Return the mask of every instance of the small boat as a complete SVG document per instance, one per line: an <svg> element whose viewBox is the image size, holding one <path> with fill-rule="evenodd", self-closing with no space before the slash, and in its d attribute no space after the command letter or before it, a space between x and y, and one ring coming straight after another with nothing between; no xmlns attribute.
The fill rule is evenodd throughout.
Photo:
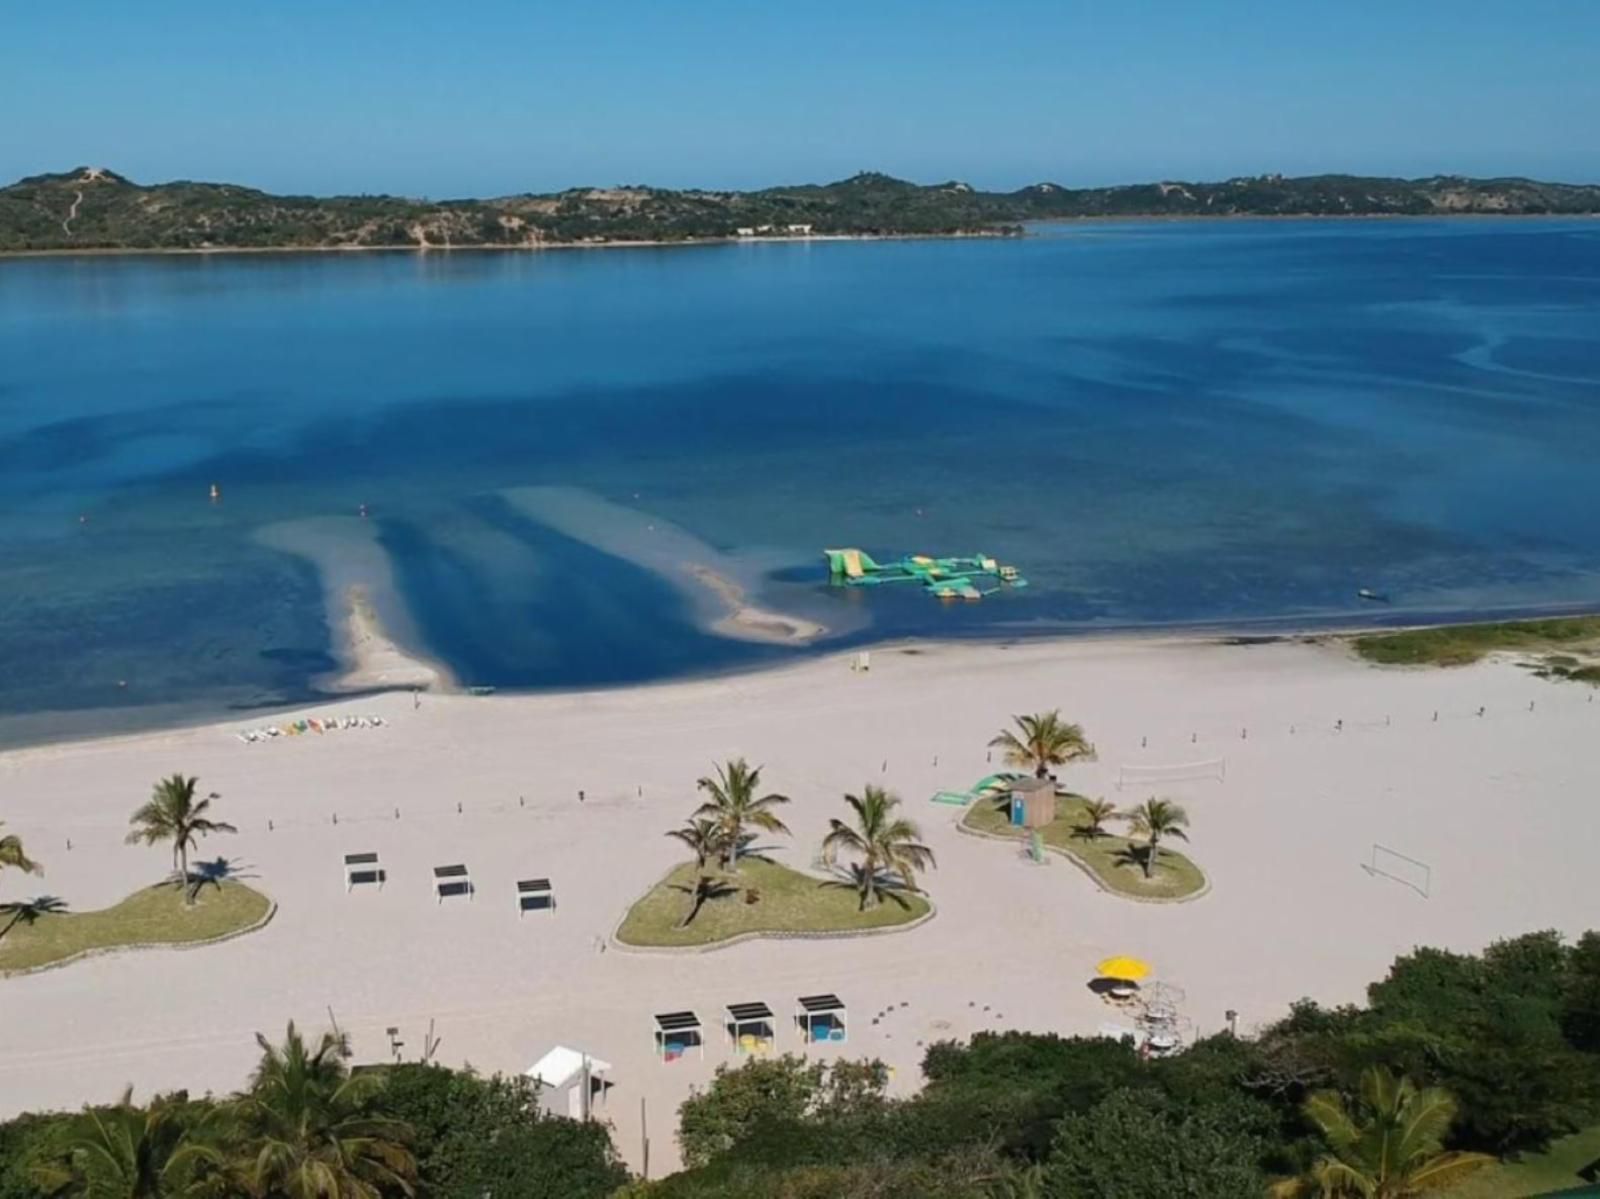
<svg viewBox="0 0 1600 1199"><path fill-rule="evenodd" d="M1382 593L1366 588L1360 588L1357 593L1360 599L1372 602L1383 603L1391 603L1390 598L1386 593Z"/></svg>

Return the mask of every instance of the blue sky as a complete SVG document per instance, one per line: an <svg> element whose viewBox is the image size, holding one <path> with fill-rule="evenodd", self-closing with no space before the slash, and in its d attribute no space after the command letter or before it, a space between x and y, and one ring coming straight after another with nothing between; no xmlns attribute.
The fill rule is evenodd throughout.
<svg viewBox="0 0 1600 1199"><path fill-rule="evenodd" d="M281 191L383 191L439 197L629 182L737 187L832 179L870 168L929 182L955 178L1006 189L1044 178L1074 185L1271 172L1520 174L1600 182L1600 0L1171 0L807 1L672 0L545 3L541 0L268 0L243 5L193 0L79 0L54 5L0 0L0 180L87 163L110 166L144 182L181 177L236 181Z"/></svg>

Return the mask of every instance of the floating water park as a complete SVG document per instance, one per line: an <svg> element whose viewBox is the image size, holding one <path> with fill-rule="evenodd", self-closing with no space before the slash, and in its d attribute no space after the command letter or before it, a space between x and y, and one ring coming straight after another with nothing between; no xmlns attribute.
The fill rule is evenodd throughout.
<svg viewBox="0 0 1600 1199"><path fill-rule="evenodd" d="M831 585L856 587L900 583L916 583L937 598L977 600L1005 589L1026 587L1027 581L1014 566L1004 565L981 553L970 557L930 557L922 555L907 555L894 562L879 564L861 549L825 549Z"/></svg>

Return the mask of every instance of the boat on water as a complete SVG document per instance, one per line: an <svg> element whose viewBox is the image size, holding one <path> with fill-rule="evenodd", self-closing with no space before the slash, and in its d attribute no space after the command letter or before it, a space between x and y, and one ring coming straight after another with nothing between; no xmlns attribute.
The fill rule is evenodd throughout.
<svg viewBox="0 0 1600 1199"><path fill-rule="evenodd" d="M1360 588L1357 593L1359 598L1366 601L1381 603L1390 603L1391 601L1388 594L1379 592L1366 588Z"/></svg>

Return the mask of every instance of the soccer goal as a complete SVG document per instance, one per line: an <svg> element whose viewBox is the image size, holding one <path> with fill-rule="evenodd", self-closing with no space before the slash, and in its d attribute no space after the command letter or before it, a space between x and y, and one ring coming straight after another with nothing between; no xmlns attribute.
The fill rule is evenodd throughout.
<svg viewBox="0 0 1600 1199"><path fill-rule="evenodd" d="M1226 781L1226 758L1208 760L1170 765L1138 765L1124 764L1120 766L1115 785L1118 790L1193 781Z"/></svg>
<svg viewBox="0 0 1600 1199"><path fill-rule="evenodd" d="M1385 878L1412 889L1425 898L1431 897L1431 866L1427 863L1401 853L1379 843L1373 843L1369 860L1361 866L1370 876Z"/></svg>

